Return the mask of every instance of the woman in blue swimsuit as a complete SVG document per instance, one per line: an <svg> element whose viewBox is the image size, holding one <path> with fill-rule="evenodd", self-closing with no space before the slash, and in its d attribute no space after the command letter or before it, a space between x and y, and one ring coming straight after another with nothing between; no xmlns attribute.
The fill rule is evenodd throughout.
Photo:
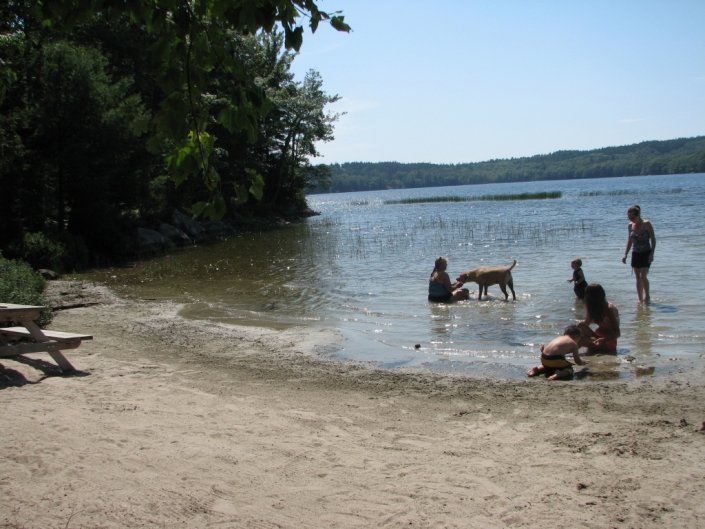
<svg viewBox="0 0 705 529"><path fill-rule="evenodd" d="M636 286L639 302L644 302L648 303L650 301L649 282L647 276L649 269L654 257L654 253L656 245L656 239L652 225L648 219L642 219L640 215L640 208L637 204L628 209L627 215L629 219L628 232L628 239L625 253L621 262L626 263L627 256L631 247L632 251L631 265L636 278Z"/></svg>
<svg viewBox="0 0 705 529"><path fill-rule="evenodd" d="M461 288L464 284L460 282L451 283L448 274L446 273L447 265L447 259L443 257L438 257L435 261L433 271L429 279L429 284L428 301L437 302L445 302L469 299L469 290Z"/></svg>

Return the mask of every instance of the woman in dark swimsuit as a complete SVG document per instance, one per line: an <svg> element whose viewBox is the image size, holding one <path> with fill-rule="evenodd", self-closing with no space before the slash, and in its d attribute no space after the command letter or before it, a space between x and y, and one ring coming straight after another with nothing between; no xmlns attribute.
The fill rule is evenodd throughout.
<svg viewBox="0 0 705 529"><path fill-rule="evenodd" d="M636 278L636 286L639 302L644 302L648 303L650 301L649 282L647 276L650 266L653 260L656 243L656 239L652 225L648 219L642 219L640 215L640 208L637 204L628 209L627 215L630 221L628 227L628 239L625 253L621 262L626 263L627 256L631 247L632 251L631 265Z"/></svg>
<svg viewBox="0 0 705 529"><path fill-rule="evenodd" d="M450 301L465 300L469 298L469 290L465 288L460 288L463 286L463 282L456 282L451 284L450 279L446 271L447 267L447 259L443 257L438 257L435 261L433 270L429 280L429 288L428 301L445 303Z"/></svg>

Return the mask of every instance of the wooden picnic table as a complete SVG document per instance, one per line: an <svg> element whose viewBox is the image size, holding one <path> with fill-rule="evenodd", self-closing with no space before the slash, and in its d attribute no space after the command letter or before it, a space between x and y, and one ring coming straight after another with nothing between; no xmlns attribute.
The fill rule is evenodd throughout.
<svg viewBox="0 0 705 529"><path fill-rule="evenodd" d="M67 349L73 349L79 347L82 341L94 338L88 335L43 330L33 321L39 318L41 312L52 310L47 307L0 303L0 322L18 322L23 326L0 328L0 358L7 358L29 353L47 352L64 372L76 370L60 351ZM8 340L26 338L32 339L35 343L23 343L11 345Z"/></svg>

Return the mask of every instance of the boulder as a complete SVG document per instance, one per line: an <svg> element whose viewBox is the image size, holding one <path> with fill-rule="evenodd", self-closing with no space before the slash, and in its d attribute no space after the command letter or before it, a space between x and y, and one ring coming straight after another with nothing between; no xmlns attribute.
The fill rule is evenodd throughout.
<svg viewBox="0 0 705 529"><path fill-rule="evenodd" d="M59 279L59 274L51 270L47 269L39 269L36 271L46 279L49 280L55 280Z"/></svg>
<svg viewBox="0 0 705 529"><path fill-rule="evenodd" d="M202 223L202 225L206 232L207 236L214 238L223 237L230 234L234 231L231 227L220 221L206 221Z"/></svg>
<svg viewBox="0 0 705 529"><path fill-rule="evenodd" d="M159 228L159 233L178 245L190 245L193 241L181 230L171 225L172 224L162 223Z"/></svg>
<svg viewBox="0 0 705 529"><path fill-rule="evenodd" d="M178 210L175 210L172 216L172 221L175 226L185 232L194 242L199 243L206 241L206 234L205 230L201 224L193 220Z"/></svg>
<svg viewBox="0 0 705 529"><path fill-rule="evenodd" d="M148 253L158 252L174 248L175 244L165 236L154 230L142 228L137 228L138 242L140 250L144 252L150 252Z"/></svg>
<svg viewBox="0 0 705 529"><path fill-rule="evenodd" d="M322 215L318 212L315 212L308 207L299 214L303 217L309 217Z"/></svg>

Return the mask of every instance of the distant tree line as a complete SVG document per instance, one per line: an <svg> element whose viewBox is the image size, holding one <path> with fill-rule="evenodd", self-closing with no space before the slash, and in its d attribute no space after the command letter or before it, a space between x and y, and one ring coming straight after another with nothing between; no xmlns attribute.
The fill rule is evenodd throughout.
<svg viewBox="0 0 705 529"><path fill-rule="evenodd" d="M316 142L333 140L333 125L338 116L324 109L338 98L324 93L320 75L313 70L298 81L290 70L295 54L284 47L285 33L272 28L266 33L240 32L211 21L200 28L219 39L200 44L209 52L229 55L204 58L214 63L190 70L166 53L154 55L164 45L179 50L198 44L194 33L164 44L164 36L126 16L83 16L68 26L44 23L34 15L37 5L50 6L50 1L14 0L0 4L0 250L6 258L58 255L67 271L87 265L92 256L116 256L130 251L137 226L155 227L169 218L174 208L234 218L282 214L305 210L305 188L327 186L332 171L325 165L312 165L309 160L317 157ZM116 9L140 4L146 10L153 2L113 3ZM265 6L288 3L284 0L239 3ZM217 1L220 11L230 9L228 2ZM185 76L200 89L196 92L186 85ZM300 37L298 31L287 31L286 39ZM167 13L165 21L184 22ZM187 175L205 173L205 177L187 179ZM191 2L173 3L188 10ZM188 100L196 98L199 104L189 106ZM218 62L227 60L227 68L220 68Z"/></svg>
<svg viewBox="0 0 705 529"><path fill-rule="evenodd" d="M401 163L394 162L333 164L331 184L329 190L317 189L312 192L340 192L450 186L458 185L594 178L666 174L705 173L705 136L661 141L649 141L627 146L602 148L588 151L559 151L551 154L520 158L490 160L485 162L461 164Z"/></svg>

